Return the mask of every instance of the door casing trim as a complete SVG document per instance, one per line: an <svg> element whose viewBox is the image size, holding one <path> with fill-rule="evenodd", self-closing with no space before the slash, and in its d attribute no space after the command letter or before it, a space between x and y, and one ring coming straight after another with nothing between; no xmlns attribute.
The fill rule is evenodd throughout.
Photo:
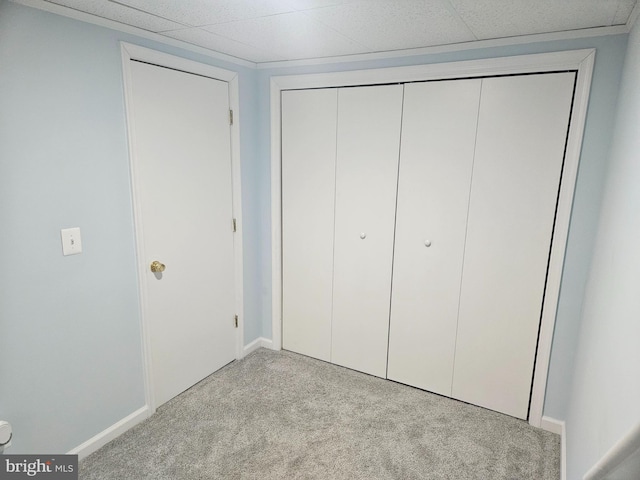
<svg viewBox="0 0 640 480"><path fill-rule="evenodd" d="M539 428L542 420L550 357L572 208L595 58L595 49L576 50L466 61L365 70L271 77L270 84L271 167L272 297L272 348L278 350L282 348L282 212L281 155L281 92L285 90L383 84L448 79L483 77L488 76L577 70L577 77L561 187L558 201L553 243L550 257L534 371L528 423Z"/></svg>
<svg viewBox="0 0 640 480"><path fill-rule="evenodd" d="M241 164L240 147L239 80L236 72L193 61L125 42L120 41L129 154L130 181L132 196L137 267L140 323L142 344L143 376L146 404L151 415L156 409L156 403L154 398L149 326L148 317L148 299L146 293L147 281L142 222L140 197L135 184L136 173L135 164L135 135L129 116L131 109L132 94L131 89L132 84L130 64L131 60L137 60L190 73L201 75L226 82L229 87L229 104L234 113L233 123L230 127L231 142L232 194L232 202L233 216L236 220L236 232L234 236L234 266L235 310L238 317L238 327L236 332L235 359L241 359L244 351L243 270L243 231L241 195Z"/></svg>

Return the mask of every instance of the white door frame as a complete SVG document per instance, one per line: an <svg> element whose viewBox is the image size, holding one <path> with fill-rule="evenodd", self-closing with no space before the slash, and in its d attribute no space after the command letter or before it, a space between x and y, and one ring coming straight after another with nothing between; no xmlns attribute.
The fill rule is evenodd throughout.
<svg viewBox="0 0 640 480"><path fill-rule="evenodd" d="M128 43L121 42L121 50L127 123L135 235L140 308L145 398L151 414L157 409L153 391L153 383L148 310L146 260L147 256L144 251L143 232L140 197L136 182L136 156L134 128L129 116L132 99L132 86L130 60L137 60L156 65L208 77L229 83L229 105L234 114L233 123L230 128L231 136L232 200L233 216L236 220L236 232L234 236L235 309L238 318L238 326L236 334L236 359L242 358L243 348L243 259L240 157L239 127L240 123L239 106L239 84L237 72L231 71L200 63Z"/></svg>
<svg viewBox="0 0 640 480"><path fill-rule="evenodd" d="M281 208L281 94L282 90L381 84L388 83L478 77L497 75L577 70L577 79L563 173L547 279L535 366L529 418L529 423L537 428L541 426L550 356L572 206L579 161L595 56L595 49L577 50L437 64L342 72L271 77L270 86L271 128L271 204L272 246L272 331L273 349L280 350L282 343L282 246L281 229L282 225Z"/></svg>

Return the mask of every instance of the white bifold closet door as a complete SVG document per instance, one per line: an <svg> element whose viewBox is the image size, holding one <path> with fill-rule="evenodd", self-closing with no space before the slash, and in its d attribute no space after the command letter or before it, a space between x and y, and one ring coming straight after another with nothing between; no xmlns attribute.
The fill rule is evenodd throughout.
<svg viewBox="0 0 640 480"><path fill-rule="evenodd" d="M336 180L332 339L331 362L381 377L386 377L387 352L393 254L395 212L403 89L403 85L341 88L338 94L338 114Z"/></svg>
<svg viewBox="0 0 640 480"><path fill-rule="evenodd" d="M527 419L535 356L556 208L572 102L575 72L491 78L483 80L469 209L460 301L452 394L455 398L521 418Z"/></svg>
<svg viewBox="0 0 640 480"><path fill-rule="evenodd" d="M282 175L283 295L283 348L382 377L386 377L386 371L398 162L400 137L403 85L288 91L282 93Z"/></svg>
<svg viewBox="0 0 640 480"><path fill-rule="evenodd" d="M334 215L337 111L337 89L282 91L282 195L283 347L289 350L327 361L331 360L331 328L333 276Z"/></svg>
<svg viewBox="0 0 640 480"><path fill-rule="evenodd" d="M401 154L399 176L388 367L387 378L451 397L459 299L468 207L480 95L481 79L417 83L405 85Z"/></svg>
<svg viewBox="0 0 640 480"><path fill-rule="evenodd" d="M576 73L554 73L425 82L411 84L291 91L282 93L283 346L287 349L476 404L520 418L527 418L537 342Z"/></svg>

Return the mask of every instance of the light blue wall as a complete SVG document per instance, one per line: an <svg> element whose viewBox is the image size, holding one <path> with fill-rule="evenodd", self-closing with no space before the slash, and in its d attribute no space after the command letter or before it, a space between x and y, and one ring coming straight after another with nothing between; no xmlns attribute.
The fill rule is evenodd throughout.
<svg viewBox="0 0 640 480"><path fill-rule="evenodd" d="M270 205L269 167L266 160L269 155L269 81L271 76L327 72L445 62L588 48L597 49L589 109L577 182L556 324L544 414L559 419L566 419L576 345L585 285L594 242L604 176L607 168L607 154L610 143L618 89L626 45L626 35L618 35L585 39L549 42L462 51L451 53L371 61L261 70L259 75L260 127L261 176L265 179L261 188L261 218L268 219ZM271 313L270 282L266 282L262 302L263 336L271 336ZM264 219L261 259L268 259L270 254L270 224ZM266 260L263 264L263 276L270 279L270 264Z"/></svg>
<svg viewBox="0 0 640 480"><path fill-rule="evenodd" d="M257 92L255 71L99 27L4 1L0 6L0 418L12 422L15 433L10 453L67 452L144 405L139 314L128 156L119 41L124 40L240 72L241 134L245 262L245 314L247 342L260 335L260 220L258 212L260 177L256 174ZM84 253L76 256L62 257L59 228L81 226Z"/></svg>
<svg viewBox="0 0 640 480"><path fill-rule="evenodd" d="M630 35L618 105L618 109L595 251L588 284L575 364L573 386L568 410L567 431L568 480L578 480L607 452L612 445L640 422L640 24L636 24Z"/></svg>

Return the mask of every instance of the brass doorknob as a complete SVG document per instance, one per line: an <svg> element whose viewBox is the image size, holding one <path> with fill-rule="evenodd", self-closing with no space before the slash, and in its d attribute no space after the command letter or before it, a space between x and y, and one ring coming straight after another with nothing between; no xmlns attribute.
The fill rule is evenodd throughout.
<svg viewBox="0 0 640 480"><path fill-rule="evenodd" d="M155 273L159 273L163 272L166 268L164 264L163 264L158 261L153 261L150 266L150 270Z"/></svg>

